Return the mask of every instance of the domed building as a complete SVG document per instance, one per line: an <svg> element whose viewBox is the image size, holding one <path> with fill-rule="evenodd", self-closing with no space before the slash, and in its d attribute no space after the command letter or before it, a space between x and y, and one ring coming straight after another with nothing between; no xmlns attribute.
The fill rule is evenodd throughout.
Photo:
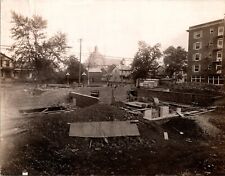
<svg viewBox="0 0 225 176"><path fill-rule="evenodd" d="M90 55L87 60L85 64L88 68L94 68L98 67L102 68L105 64L105 59L103 55L99 53L98 48L96 45L94 50Z"/></svg>

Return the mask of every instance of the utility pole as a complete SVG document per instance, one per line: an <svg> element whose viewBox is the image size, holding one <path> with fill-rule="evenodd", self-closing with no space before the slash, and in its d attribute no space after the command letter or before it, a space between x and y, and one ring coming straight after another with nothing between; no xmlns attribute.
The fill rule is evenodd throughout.
<svg viewBox="0 0 225 176"><path fill-rule="evenodd" d="M2 48L1 41L1 35L2 37L1 33L2 21L1 10L2 12L2 6L1 2L2 4L1 0L0 1L0 53L1 51L1 46Z"/></svg>
<svg viewBox="0 0 225 176"><path fill-rule="evenodd" d="M225 14L224 12L224 16L223 20L224 24L223 35L223 39L222 54L222 62L221 60L222 70L223 77L224 83L223 81L223 86L225 89L225 69L224 66L225 68L224 63L225 56L224 58L225 46L224 47L225 39Z"/></svg>
<svg viewBox="0 0 225 176"><path fill-rule="evenodd" d="M79 86L81 82L81 57L82 43L82 39L78 40L80 41L80 58L79 71Z"/></svg>

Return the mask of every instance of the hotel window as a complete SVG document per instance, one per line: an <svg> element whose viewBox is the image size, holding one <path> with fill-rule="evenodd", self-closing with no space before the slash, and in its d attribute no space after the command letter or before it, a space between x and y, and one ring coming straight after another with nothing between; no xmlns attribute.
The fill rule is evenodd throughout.
<svg viewBox="0 0 225 176"><path fill-rule="evenodd" d="M198 32L194 32L194 39L198 39L202 37L202 31L196 31Z"/></svg>
<svg viewBox="0 0 225 176"><path fill-rule="evenodd" d="M222 72L222 65L216 65L216 72L217 74L221 74Z"/></svg>
<svg viewBox="0 0 225 176"><path fill-rule="evenodd" d="M199 53L195 53L193 56L193 60L196 61L202 60L201 59L201 54Z"/></svg>
<svg viewBox="0 0 225 176"><path fill-rule="evenodd" d="M205 77L199 76L192 76L191 78L191 82L203 82L204 78Z"/></svg>
<svg viewBox="0 0 225 176"><path fill-rule="evenodd" d="M224 47L223 46L223 39L218 39L217 43L217 47L220 48Z"/></svg>
<svg viewBox="0 0 225 176"><path fill-rule="evenodd" d="M219 51L217 53L217 61L222 61L222 53L223 52Z"/></svg>
<svg viewBox="0 0 225 176"><path fill-rule="evenodd" d="M214 29L212 28L210 28L210 34L213 34L214 33Z"/></svg>
<svg viewBox="0 0 225 176"><path fill-rule="evenodd" d="M209 53L209 58L212 58L212 53Z"/></svg>
<svg viewBox="0 0 225 176"><path fill-rule="evenodd" d="M212 65L208 65L208 70L211 70L212 69Z"/></svg>
<svg viewBox="0 0 225 176"><path fill-rule="evenodd" d="M218 27L218 36L223 35L224 31L224 27L223 26L219 26L221 27Z"/></svg>
<svg viewBox="0 0 225 176"><path fill-rule="evenodd" d="M209 76L208 79L208 83L210 84L223 85L224 83L224 79L222 77L218 76Z"/></svg>
<svg viewBox="0 0 225 176"><path fill-rule="evenodd" d="M210 41L209 44L209 46L212 46L213 45L213 41Z"/></svg>
<svg viewBox="0 0 225 176"><path fill-rule="evenodd" d="M199 72L200 70L200 65L193 65L193 71L195 72Z"/></svg>
<svg viewBox="0 0 225 176"><path fill-rule="evenodd" d="M201 49L201 42L196 42L195 44L194 42L193 49L197 50Z"/></svg>

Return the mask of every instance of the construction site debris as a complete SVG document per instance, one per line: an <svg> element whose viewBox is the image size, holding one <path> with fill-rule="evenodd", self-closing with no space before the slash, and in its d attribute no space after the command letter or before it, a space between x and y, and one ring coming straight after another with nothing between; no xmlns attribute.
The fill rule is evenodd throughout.
<svg viewBox="0 0 225 176"><path fill-rule="evenodd" d="M169 114L169 106L160 106L160 117L167 117Z"/></svg>
<svg viewBox="0 0 225 176"><path fill-rule="evenodd" d="M164 132L164 138L165 140L169 140L168 133L166 132Z"/></svg>
<svg viewBox="0 0 225 176"><path fill-rule="evenodd" d="M65 110L66 108L62 106L50 106L48 107L44 107L29 109L23 109L19 110L19 112L25 114L39 112L55 111L61 110Z"/></svg>
<svg viewBox="0 0 225 176"><path fill-rule="evenodd" d="M149 120L153 119L152 118L152 109L149 109L144 111L144 115L143 118Z"/></svg>
<svg viewBox="0 0 225 176"><path fill-rule="evenodd" d="M92 90L91 92L91 96L95 97L99 97L99 90Z"/></svg>
<svg viewBox="0 0 225 176"><path fill-rule="evenodd" d="M130 120L130 123L139 123L139 120L135 119L134 120Z"/></svg>
<svg viewBox="0 0 225 176"><path fill-rule="evenodd" d="M188 138L184 141L191 143L193 141L189 138Z"/></svg>
<svg viewBox="0 0 225 176"><path fill-rule="evenodd" d="M179 116L183 118L184 117L184 113L183 115L181 112L177 111L176 112Z"/></svg>
<svg viewBox="0 0 225 176"><path fill-rule="evenodd" d="M158 106L159 104L159 99L155 97L153 97L153 102L155 106Z"/></svg>
<svg viewBox="0 0 225 176"><path fill-rule="evenodd" d="M174 127L173 129L174 129L181 135L185 134L183 132L178 130L178 129Z"/></svg>
<svg viewBox="0 0 225 176"><path fill-rule="evenodd" d="M120 107L120 109L124 110L129 113L136 115L138 115L142 114L142 113L135 110L128 109L123 107Z"/></svg>
<svg viewBox="0 0 225 176"><path fill-rule="evenodd" d="M23 133L27 131L26 129L14 128L12 129L8 129L8 130L1 133L1 139L6 138L4 137L9 137L10 136L19 134Z"/></svg>
<svg viewBox="0 0 225 176"><path fill-rule="evenodd" d="M26 117L30 116L28 117L35 117L35 116L37 117L44 114L51 114L68 113L73 112L76 108L72 107L74 108L62 106L50 106L48 107L43 107L28 109L22 109L18 111L22 114L22 116Z"/></svg>
<svg viewBox="0 0 225 176"><path fill-rule="evenodd" d="M22 174L24 176L28 176L28 172L27 171L23 171Z"/></svg>
<svg viewBox="0 0 225 176"><path fill-rule="evenodd" d="M76 106L81 107L85 107L95 104L99 102L99 98L83 94L82 94L75 92L70 92L69 94L69 98L72 99L74 99L75 97L76 101Z"/></svg>
<svg viewBox="0 0 225 176"><path fill-rule="evenodd" d="M136 108L146 108L150 106L148 105L150 104L141 102L135 101L131 102L126 102L125 104L128 106Z"/></svg>
<svg viewBox="0 0 225 176"><path fill-rule="evenodd" d="M171 102L164 101L160 101L161 103L167 105L180 107L187 108L193 107L191 105L187 105L179 103Z"/></svg>

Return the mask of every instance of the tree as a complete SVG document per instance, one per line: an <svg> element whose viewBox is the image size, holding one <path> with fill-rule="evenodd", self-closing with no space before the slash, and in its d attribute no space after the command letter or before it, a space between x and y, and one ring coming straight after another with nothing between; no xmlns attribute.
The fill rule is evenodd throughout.
<svg viewBox="0 0 225 176"><path fill-rule="evenodd" d="M167 74L170 78L174 77L177 80L182 78L182 71L185 72L186 72L187 62L187 53L184 48L183 48L179 46L176 48L172 46L169 46L164 52L164 61L166 76Z"/></svg>
<svg viewBox="0 0 225 176"><path fill-rule="evenodd" d="M140 78L146 78L150 76L153 77L156 75L158 64L157 60L160 58L162 54L160 50L160 44L157 44L152 47L143 41L139 41L138 46L139 44L139 47L137 52L135 55L132 65L132 76L135 81Z"/></svg>
<svg viewBox="0 0 225 176"><path fill-rule="evenodd" d="M67 67L66 72L70 74L69 79L72 82L76 81L77 83L79 79L79 67L80 63L77 58L73 55L71 55L66 63L67 65ZM81 75L84 71L85 72L87 71L85 70L83 65L81 65Z"/></svg>
<svg viewBox="0 0 225 176"><path fill-rule="evenodd" d="M64 54L65 54L67 46L66 41L66 35L62 33L58 33L54 36L48 39L44 30L47 28L47 21L40 16L34 16L30 18L12 12L12 20L13 26L11 29L12 38L16 41L14 43L11 47L11 51L13 52L13 58L15 58L18 67L25 69L32 69L35 79L42 81L47 79L59 68L61 63L63 63Z"/></svg>

